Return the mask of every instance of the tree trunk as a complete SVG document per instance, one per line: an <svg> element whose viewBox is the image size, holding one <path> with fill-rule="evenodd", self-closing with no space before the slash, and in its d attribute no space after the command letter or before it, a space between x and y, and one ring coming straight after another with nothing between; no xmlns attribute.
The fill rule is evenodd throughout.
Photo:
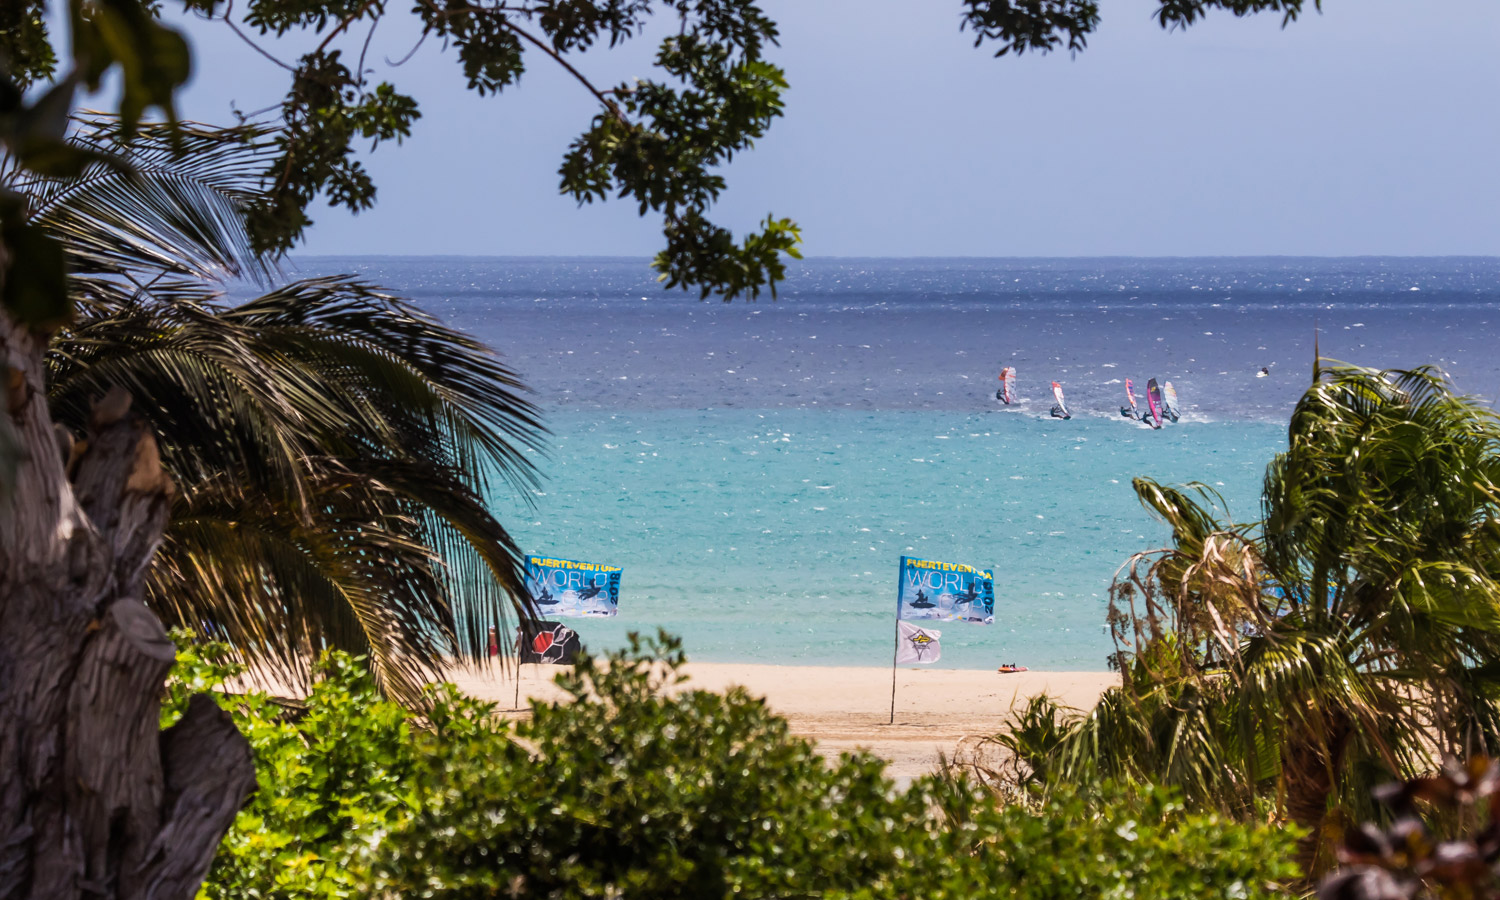
<svg viewBox="0 0 1500 900"><path fill-rule="evenodd" d="M1313 879L1334 864L1333 845L1338 836L1328 823L1329 803L1336 787L1335 780L1343 765L1343 758L1353 731L1350 720L1340 712L1329 713L1316 734L1311 723L1303 723L1300 734L1288 741L1282 755L1282 767L1288 817L1309 832L1299 843L1298 860L1306 877Z"/></svg>
<svg viewBox="0 0 1500 900"><path fill-rule="evenodd" d="M5 403L23 453L12 485L0 501L0 900L95 898L187 900L195 894L224 834L255 782L248 744L210 696L194 697L182 721L164 732L159 727L160 699L175 652L159 621L141 602L141 583L161 539L173 488L159 461L155 439L130 413L129 395L117 389L95 403L89 433L78 440L56 433L47 407L43 362L46 339L0 313L0 361Z"/></svg>

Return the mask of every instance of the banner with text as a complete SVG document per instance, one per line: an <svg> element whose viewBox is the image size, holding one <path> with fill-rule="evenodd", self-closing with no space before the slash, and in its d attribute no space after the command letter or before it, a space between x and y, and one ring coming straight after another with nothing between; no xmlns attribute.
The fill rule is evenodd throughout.
<svg viewBox="0 0 1500 900"><path fill-rule="evenodd" d="M968 565L918 559L902 556L900 563L900 582L898 590L898 619L914 620L959 621L980 624L994 624L994 588L992 571L978 569Z"/></svg>
<svg viewBox="0 0 1500 900"><path fill-rule="evenodd" d="M538 613L550 618L562 616L615 616L618 611L621 573L620 567L533 555L527 558L527 588Z"/></svg>

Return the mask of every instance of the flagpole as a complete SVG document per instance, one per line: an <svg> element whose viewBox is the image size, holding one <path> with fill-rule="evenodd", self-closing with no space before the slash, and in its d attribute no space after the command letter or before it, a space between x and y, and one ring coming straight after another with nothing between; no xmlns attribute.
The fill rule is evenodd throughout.
<svg viewBox="0 0 1500 900"><path fill-rule="evenodd" d="M896 694L897 658L899 652L901 612L904 589L904 580L906 557L902 556L898 564L898 587L896 613L894 624L892 670L892 685L890 715L889 724L893 725Z"/></svg>
<svg viewBox="0 0 1500 900"><path fill-rule="evenodd" d="M524 619L517 629L517 635L514 643L515 657L515 697L512 708L519 711L519 701L520 683L522 672L522 656L525 632Z"/></svg>
<svg viewBox="0 0 1500 900"><path fill-rule="evenodd" d="M889 724L894 724L894 714L896 695L897 661L897 656L899 652L900 631L899 624L899 608L895 623L895 634L893 642L892 683L890 718Z"/></svg>

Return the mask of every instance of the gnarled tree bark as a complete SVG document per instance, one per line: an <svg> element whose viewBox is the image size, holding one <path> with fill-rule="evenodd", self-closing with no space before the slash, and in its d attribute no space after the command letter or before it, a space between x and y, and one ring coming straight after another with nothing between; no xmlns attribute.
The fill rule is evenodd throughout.
<svg viewBox="0 0 1500 900"><path fill-rule="evenodd" d="M0 900L96 900L189 900L199 887L223 835L255 783L248 744L209 696L195 697L182 721L163 733L159 727L160 699L175 651L157 618L141 602L141 583L163 535L173 485L160 464L155 439L130 412L130 397L118 389L96 403L88 435L58 437L48 410L42 358L47 339L0 314L0 352L7 413L24 451L13 485L0 504Z"/></svg>

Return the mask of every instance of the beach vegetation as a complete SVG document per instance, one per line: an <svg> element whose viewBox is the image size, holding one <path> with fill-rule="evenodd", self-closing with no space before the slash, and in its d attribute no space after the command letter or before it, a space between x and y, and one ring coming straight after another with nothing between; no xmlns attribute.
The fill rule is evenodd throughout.
<svg viewBox="0 0 1500 900"><path fill-rule="evenodd" d="M1029 697L1020 709L1013 709L1005 730L989 739L1003 754L1003 770L981 765L978 759L968 762L967 767L971 774L995 786L1013 787L1025 792L1044 788L1052 781L1050 764L1066 733L1065 721L1075 710L1063 707L1052 697L1044 693Z"/></svg>
<svg viewBox="0 0 1500 900"><path fill-rule="evenodd" d="M227 836L202 890L204 900L410 896L453 898L511 896L687 898L708 896L785 897L1075 898L1134 895L1184 899L1216 894L1254 898L1279 896L1278 884L1296 875L1290 858L1295 833L1190 810L1170 789L1103 786L1051 796L1037 808L998 804L961 773L925 777L902 789L884 774L884 763L863 753L826 758L743 688L713 694L682 683L680 644L665 636L560 673L565 699L532 703L529 718L501 719L493 706L439 686L421 715L382 697L367 668L343 653L324 656L311 695L290 705L258 694L219 697L255 750L258 789ZM163 722L171 722L192 695L238 672L219 647L184 644Z"/></svg>
<svg viewBox="0 0 1500 900"><path fill-rule="evenodd" d="M1378 812L1370 799L1374 786L1434 770L1444 758L1494 754L1500 739L1500 421L1486 405L1457 393L1437 370L1385 371L1331 364L1321 367L1291 416L1287 448L1267 468L1260 519L1234 524L1212 490L1135 480L1136 493L1173 531L1169 547L1139 554L1123 569L1111 592L1111 619L1123 682L1086 715L1054 714L1064 734L1042 764L1056 782L1074 783L1110 778L1172 785L1194 805L1245 818L1269 817L1308 829L1302 860L1314 872L1328 867L1337 836Z"/></svg>

